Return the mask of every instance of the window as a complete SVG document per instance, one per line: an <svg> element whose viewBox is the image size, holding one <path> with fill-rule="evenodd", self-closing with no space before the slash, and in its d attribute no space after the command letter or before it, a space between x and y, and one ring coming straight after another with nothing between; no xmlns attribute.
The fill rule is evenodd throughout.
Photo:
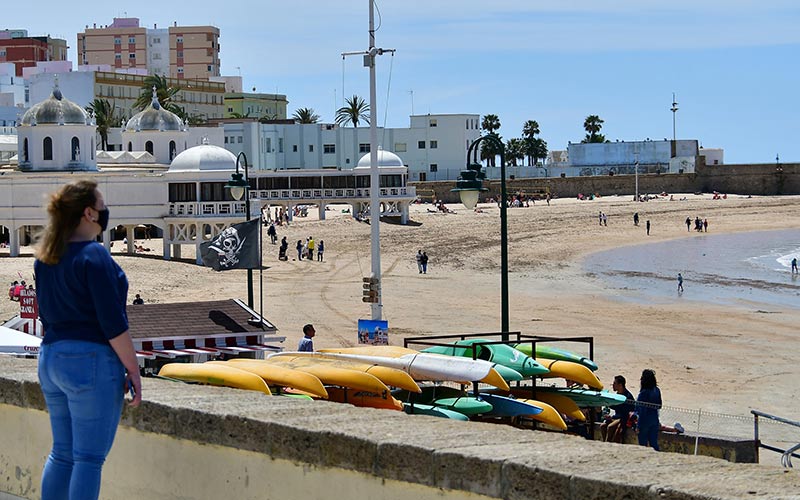
<svg viewBox="0 0 800 500"><path fill-rule="evenodd" d="M438 164L430 164L430 172L434 173L437 172L438 172Z"/></svg>
<svg viewBox="0 0 800 500"><path fill-rule="evenodd" d="M182 75L184 73L184 69L183 67L179 67L178 69L177 67L177 73Z"/></svg>
<svg viewBox="0 0 800 500"><path fill-rule="evenodd" d="M154 44L160 44L161 42L160 37L155 37L152 39L153 43Z"/></svg>
<svg viewBox="0 0 800 500"><path fill-rule="evenodd" d="M49 161L53 159L53 148L52 139L49 137L45 137L43 141L43 158L45 161Z"/></svg>
<svg viewBox="0 0 800 500"><path fill-rule="evenodd" d="M127 149L129 152L132 151L132 142L129 141L128 144Z"/></svg>
<svg viewBox="0 0 800 500"><path fill-rule="evenodd" d="M130 44L135 44L136 42L136 40L134 36L130 36L128 42Z"/></svg>
<svg viewBox="0 0 800 500"><path fill-rule="evenodd" d="M0 57L5 57L6 55L6 49L0 49Z"/></svg>
<svg viewBox="0 0 800 500"><path fill-rule="evenodd" d="M176 43L183 43L183 36L177 36L176 41Z"/></svg>
<svg viewBox="0 0 800 500"><path fill-rule="evenodd" d="M265 145L266 152L272 152L272 143L271 138L266 138Z"/></svg>
<svg viewBox="0 0 800 500"><path fill-rule="evenodd" d="M394 147L394 151L397 152L406 152L407 150L407 144L405 143L395 143Z"/></svg>
<svg viewBox="0 0 800 500"><path fill-rule="evenodd" d="M435 119L430 119L429 122L429 126L432 127L437 127L437 120Z"/></svg>
<svg viewBox="0 0 800 500"><path fill-rule="evenodd" d="M369 153L370 151L370 144L368 143L360 143L359 146L359 152L362 153Z"/></svg>
<svg viewBox="0 0 800 500"><path fill-rule="evenodd" d="M426 144L425 141L418 141L418 149L425 149Z"/></svg>
<svg viewBox="0 0 800 500"><path fill-rule="evenodd" d="M295 152L295 154L298 150L298 146L297 145L293 145L293 152Z"/></svg>
<svg viewBox="0 0 800 500"><path fill-rule="evenodd" d="M224 143L227 144L229 143L228 136L225 136L224 139Z"/></svg>
<svg viewBox="0 0 800 500"><path fill-rule="evenodd" d="M283 138L278 138L278 151L279 153L283 153Z"/></svg>
<svg viewBox="0 0 800 500"><path fill-rule="evenodd" d="M169 183L169 202L188 202L197 201L197 197L195 183L191 182L192 183Z"/></svg>
<svg viewBox="0 0 800 500"><path fill-rule="evenodd" d="M324 144L323 147L323 153L326 154L334 154L335 152L335 144Z"/></svg>
<svg viewBox="0 0 800 500"><path fill-rule="evenodd" d="M466 120L465 123L466 127L464 128L469 129L470 129L470 121L472 120Z"/></svg>
<svg viewBox="0 0 800 500"><path fill-rule="evenodd" d="M228 107L227 111L230 113L232 113L233 112L233 108L232 107Z"/></svg>
<svg viewBox="0 0 800 500"><path fill-rule="evenodd" d="M129 59L135 59L136 57L135 53L129 53Z"/></svg>
<svg viewBox="0 0 800 500"><path fill-rule="evenodd" d="M431 140L430 143L430 149L437 149L438 147L438 141L436 140Z"/></svg>
<svg viewBox="0 0 800 500"><path fill-rule="evenodd" d="M213 67L211 66L213 65L208 65L207 67L207 71L211 72Z"/></svg>
<svg viewBox="0 0 800 500"><path fill-rule="evenodd" d="M161 54L157 53L154 53L153 56L153 60L160 60L161 58Z"/></svg>
<svg viewBox="0 0 800 500"><path fill-rule="evenodd" d="M145 150L152 155L154 150L153 147L153 142L151 141L147 141L145 144Z"/></svg>
<svg viewBox="0 0 800 500"><path fill-rule="evenodd" d="M23 157L22 161L27 163L29 161L28 146L28 140L29 139L25 138L23 144Z"/></svg>
<svg viewBox="0 0 800 500"><path fill-rule="evenodd" d="M115 54L115 59L120 60L121 60L121 54Z"/></svg>
<svg viewBox="0 0 800 500"><path fill-rule="evenodd" d="M73 137L71 141L71 161L75 162L79 160L80 152L80 142L78 137Z"/></svg>
<svg viewBox="0 0 800 500"><path fill-rule="evenodd" d="M242 136L238 136L237 141L240 145L243 141L243 137Z"/></svg>
<svg viewBox="0 0 800 500"><path fill-rule="evenodd" d="M173 160L176 155L177 151L176 150L176 145L175 141L170 141L169 146L169 157L171 162Z"/></svg>
<svg viewBox="0 0 800 500"><path fill-rule="evenodd" d="M309 144L311 145L308 145L308 152L312 153L314 152L314 148L313 144Z"/></svg>
<svg viewBox="0 0 800 500"><path fill-rule="evenodd" d="M177 51L177 58L182 58L184 57L183 53L184 55L183 51Z"/></svg>
<svg viewBox="0 0 800 500"><path fill-rule="evenodd" d="M114 40L114 44L116 45L120 45L121 43L121 38L119 37L115 37Z"/></svg>

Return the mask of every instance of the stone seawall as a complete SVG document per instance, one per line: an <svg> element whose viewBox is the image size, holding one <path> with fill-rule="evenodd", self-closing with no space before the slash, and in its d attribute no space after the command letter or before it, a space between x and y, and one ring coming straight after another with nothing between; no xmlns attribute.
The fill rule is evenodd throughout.
<svg viewBox="0 0 800 500"><path fill-rule="evenodd" d="M797 498L800 487L799 472L746 464L733 464L716 459L655 452L642 447L594 442L576 437L486 423L460 422L382 410L362 409L335 403L299 400L231 389L196 386L145 378L143 392L146 399L138 409L126 409L118 437L104 469L102 497L110 499L151 498L210 498L328 500L332 498L373 499L543 499L676 499ZM43 399L36 380L36 361L0 357L0 491L28 498L38 498L41 468L51 443Z"/></svg>
<svg viewBox="0 0 800 500"><path fill-rule="evenodd" d="M779 164L715 165L710 166L699 164L696 173L674 174L642 174L638 176L639 194L714 192L742 195L800 195L800 163ZM602 196L617 195L634 195L636 179L634 175L615 175L611 176L599 176L514 179L507 178L508 193L523 192L531 194L542 192L546 189L560 197L575 198L580 192L586 195L596 193ZM435 193L435 197L449 203L460 203L458 194L449 192L455 187L455 181L410 182L422 194ZM499 198L500 180L484 181L489 191L482 195Z"/></svg>

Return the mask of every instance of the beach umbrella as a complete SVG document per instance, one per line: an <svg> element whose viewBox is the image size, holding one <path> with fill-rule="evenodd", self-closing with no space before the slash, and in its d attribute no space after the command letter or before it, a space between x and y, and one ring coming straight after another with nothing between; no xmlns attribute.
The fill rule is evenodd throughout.
<svg viewBox="0 0 800 500"><path fill-rule="evenodd" d="M40 338L6 327L0 326L0 354L35 355L39 354L39 349L41 342Z"/></svg>

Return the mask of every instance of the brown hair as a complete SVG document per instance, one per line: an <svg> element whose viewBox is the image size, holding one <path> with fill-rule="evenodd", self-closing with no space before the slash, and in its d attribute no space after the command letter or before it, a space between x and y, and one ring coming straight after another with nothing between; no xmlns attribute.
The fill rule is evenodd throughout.
<svg viewBox="0 0 800 500"><path fill-rule="evenodd" d="M58 263L67 246L68 241L80 223L85 207L94 207L97 200L96 192L97 184L94 180L79 180L67 184L51 195L46 209L50 219L48 225L40 236L35 254L37 259L46 264L53 265Z"/></svg>

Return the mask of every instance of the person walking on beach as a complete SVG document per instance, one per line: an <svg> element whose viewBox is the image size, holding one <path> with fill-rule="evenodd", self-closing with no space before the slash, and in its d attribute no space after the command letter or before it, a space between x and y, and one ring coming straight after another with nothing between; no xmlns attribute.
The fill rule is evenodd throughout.
<svg viewBox="0 0 800 500"><path fill-rule="evenodd" d="M677 290L680 294L681 293L684 291L683 286L683 278L681 273L678 273L677 279L678 283L677 286Z"/></svg>
<svg viewBox="0 0 800 500"><path fill-rule="evenodd" d="M126 310L128 282L124 272L103 246L95 240L108 227L109 211L95 181L81 180L64 185L50 197L47 207L49 223L36 247L34 267L38 288L39 309L45 332L39 356L38 376L50 418L53 446L44 466L41 485L41 498L45 500L66 498L95 499L99 498L102 466L112 446L122 411L126 389L130 386L133 397L129 406L138 406L142 398L142 386L137 358L128 329Z"/></svg>
<svg viewBox="0 0 800 500"><path fill-rule="evenodd" d="M419 275L423 273L422 258L422 250L420 249L417 254L416 257L416 262L418 266Z"/></svg>
<svg viewBox="0 0 800 500"><path fill-rule="evenodd" d="M703 224L703 228L704 232L707 232L708 224L707 218L704 218L702 224Z"/></svg>
<svg viewBox="0 0 800 500"><path fill-rule="evenodd" d="M598 219L599 221L599 225L602 226L603 224L603 212L601 211L599 211Z"/></svg>
<svg viewBox="0 0 800 500"><path fill-rule="evenodd" d="M649 237L651 226L650 220L647 220L646 223L646 233Z"/></svg>
<svg viewBox="0 0 800 500"><path fill-rule="evenodd" d="M276 229L275 224L273 221L269 226L267 233L270 237L272 245L276 244L278 238Z"/></svg>
<svg viewBox="0 0 800 500"><path fill-rule="evenodd" d="M296 246L296 248L298 256L298 261L302 261L303 257L303 252L304 246L302 240L298 240Z"/></svg>
<svg viewBox="0 0 800 500"><path fill-rule="evenodd" d="M685 221L685 223L687 227L687 232L690 232L691 228L691 222L692 222L690 217L687 217Z"/></svg>
<svg viewBox="0 0 800 500"><path fill-rule="evenodd" d="M298 347L298 351L303 352L314 352L313 344L313 340L312 340L315 335L315 330L312 324L306 324L303 328L304 337L300 341Z"/></svg>
<svg viewBox="0 0 800 500"><path fill-rule="evenodd" d="M639 216L638 212L635 212L633 216L633 218L634 226L638 226L639 222Z"/></svg>
<svg viewBox="0 0 800 500"><path fill-rule="evenodd" d="M317 250L317 260L318 262L322 262L323 260L324 246L324 240L320 240Z"/></svg>
<svg viewBox="0 0 800 500"><path fill-rule="evenodd" d="M659 410L662 406L662 402L660 390L657 385L656 374L652 369L645 369L642 373L640 381L640 392L638 396L636 405L638 416L638 424L639 428L638 441L641 446L651 446L654 450L659 451L658 440L658 434L660 429Z"/></svg>
<svg viewBox="0 0 800 500"><path fill-rule="evenodd" d="M798 273L797 257L794 257L791 262L791 270L792 274L794 274Z"/></svg>
<svg viewBox="0 0 800 500"><path fill-rule="evenodd" d="M604 212L602 215L602 221L604 226L607 226L607 216Z"/></svg>
<svg viewBox="0 0 800 500"><path fill-rule="evenodd" d="M428 257L426 252L423 252L421 259L422 269L422 273L426 275L427 271Z"/></svg>

